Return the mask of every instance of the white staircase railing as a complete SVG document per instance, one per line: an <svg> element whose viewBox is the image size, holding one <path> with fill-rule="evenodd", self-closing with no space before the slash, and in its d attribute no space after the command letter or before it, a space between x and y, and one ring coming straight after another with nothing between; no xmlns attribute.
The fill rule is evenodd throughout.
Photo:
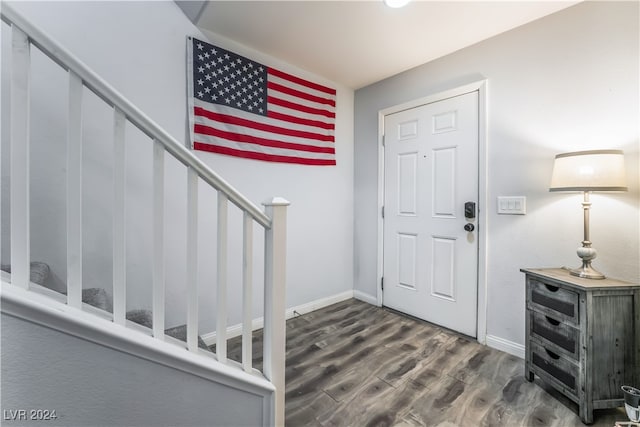
<svg viewBox="0 0 640 427"><path fill-rule="evenodd" d="M113 323L126 326L125 175L125 126L128 121L153 140L153 185L152 336L160 341L165 339L164 208L164 157L167 152L184 165L188 170L187 192L187 351L198 353L197 233L198 187L201 181L218 191L216 358L218 362L237 369L227 358L227 213L229 201L243 212L243 236L242 369L252 373L252 282L253 224L258 222L265 230L265 270L263 374L275 387L272 424L284 426L285 287L286 199L275 198L265 203L265 213L209 168L187 148L162 129L80 61L4 3L2 7L2 20L10 26L12 35L10 107L10 182L11 285L27 290L30 286L30 173L29 169L30 55L31 46L35 46L69 74L69 95L67 153L67 305L82 309L83 250L82 245L82 93L85 86L114 110L113 131L114 175L113 196Z"/></svg>

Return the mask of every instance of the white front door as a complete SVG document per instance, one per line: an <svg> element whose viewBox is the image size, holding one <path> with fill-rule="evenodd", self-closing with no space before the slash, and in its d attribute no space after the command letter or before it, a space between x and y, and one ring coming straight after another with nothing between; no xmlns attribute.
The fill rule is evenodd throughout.
<svg viewBox="0 0 640 427"><path fill-rule="evenodd" d="M478 92L476 91L385 116L384 125L384 160L385 174L384 183L383 305L474 337L477 333L477 275L478 253L477 230L478 172Z"/></svg>

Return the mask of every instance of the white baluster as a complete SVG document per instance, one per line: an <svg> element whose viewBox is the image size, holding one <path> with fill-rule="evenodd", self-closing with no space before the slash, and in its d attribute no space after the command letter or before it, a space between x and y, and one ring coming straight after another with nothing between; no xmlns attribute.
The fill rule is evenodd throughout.
<svg viewBox="0 0 640 427"><path fill-rule="evenodd" d="M274 198L262 204L266 207L265 212L271 219L271 227L265 232L265 267L264 328L264 374L276 388L274 400L275 404L274 425L279 426L284 426L285 363L286 341L286 321L285 317L286 303L286 219L287 207L290 203L286 200L281 198Z"/></svg>
<svg viewBox="0 0 640 427"><path fill-rule="evenodd" d="M114 108L114 150L113 181L114 185L113 202L113 319L116 324L125 325L126 307L126 232L125 227L126 216L125 193L126 178L125 133L126 117L120 109Z"/></svg>
<svg viewBox="0 0 640 427"><path fill-rule="evenodd" d="M194 352L198 352L198 300L197 277L197 250L198 194L198 176L196 171L192 168L188 168L187 185L187 346L190 351Z"/></svg>
<svg viewBox="0 0 640 427"><path fill-rule="evenodd" d="M164 257L164 154L165 150L161 142L154 139L153 160L153 268L153 294L152 298L153 309L152 314L153 336L164 341L165 317L165 280Z"/></svg>
<svg viewBox="0 0 640 427"><path fill-rule="evenodd" d="M30 43L27 35L16 26L12 26L12 59L11 82L11 114L10 133L11 137L10 192L11 248L11 265L12 271L11 280L14 285L27 289L30 282L30 205L29 201L30 163L29 157L30 137L29 131L30 121L29 113L30 109Z"/></svg>
<svg viewBox="0 0 640 427"><path fill-rule="evenodd" d="M242 333L242 361L243 369L247 372L251 372L252 368L252 306L253 292L252 288L253 274L253 220L251 216L248 212L244 212L243 221L243 273L242 277L243 285L243 310Z"/></svg>
<svg viewBox="0 0 640 427"><path fill-rule="evenodd" d="M227 272L228 220L228 200L227 196L218 191L218 201L217 242L217 310L216 333L216 353L218 360L223 363L227 361L227 340L226 336L227 322Z"/></svg>
<svg viewBox="0 0 640 427"><path fill-rule="evenodd" d="M82 241L82 155L83 151L82 142L82 99L83 85L79 76L73 72L69 72L68 126L67 147L67 208L66 224L67 230L67 304L80 309L82 305L82 276L83 272Z"/></svg>

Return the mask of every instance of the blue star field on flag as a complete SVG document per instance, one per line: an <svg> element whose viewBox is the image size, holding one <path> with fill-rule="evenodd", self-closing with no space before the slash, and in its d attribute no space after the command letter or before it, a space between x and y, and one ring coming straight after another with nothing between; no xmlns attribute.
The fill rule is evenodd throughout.
<svg viewBox="0 0 640 427"><path fill-rule="evenodd" d="M194 52L194 96L204 101L233 107L248 112L261 115L267 115L267 70L263 65L231 52L215 46L206 46L199 41Z"/></svg>

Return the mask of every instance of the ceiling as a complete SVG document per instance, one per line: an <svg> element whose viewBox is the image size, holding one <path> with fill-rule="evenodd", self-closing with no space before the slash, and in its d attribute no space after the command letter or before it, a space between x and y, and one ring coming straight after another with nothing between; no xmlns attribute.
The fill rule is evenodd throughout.
<svg viewBox="0 0 640 427"><path fill-rule="evenodd" d="M202 10L196 23L199 27L350 88L357 89L432 60L570 6L579 1L414 1L400 9L389 8L380 1L239 1L208 1Z"/></svg>

